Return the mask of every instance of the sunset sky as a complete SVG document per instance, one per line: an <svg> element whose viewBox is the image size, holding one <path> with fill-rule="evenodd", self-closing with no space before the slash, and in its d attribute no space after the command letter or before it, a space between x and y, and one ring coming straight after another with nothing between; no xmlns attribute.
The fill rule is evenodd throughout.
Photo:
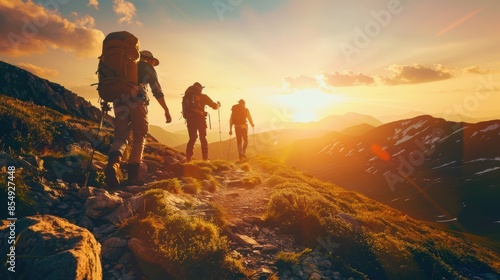
<svg viewBox="0 0 500 280"><path fill-rule="evenodd" d="M175 122L179 122L181 97L186 87L197 81L206 86L205 93L222 103L221 116L226 131L231 106L241 98L245 99L259 129L271 128L273 121L287 122L319 120L329 115L353 112L372 115L384 121L424 113L456 120L456 114L478 119L500 118L500 0L478 1L458 0L454 1L368 0L353 1L339 0L300 1L296 0L198 0L194 1L166 0L129 1L125 0L50 0L38 1L0 0L0 60L13 64L64 86L96 104L97 92L90 84L98 81L95 73L103 39L109 32L126 30L139 37L141 48L149 50L161 61L157 71ZM150 108L150 122L169 130L159 106L153 99ZM212 115L213 126L218 114L214 111Z"/></svg>

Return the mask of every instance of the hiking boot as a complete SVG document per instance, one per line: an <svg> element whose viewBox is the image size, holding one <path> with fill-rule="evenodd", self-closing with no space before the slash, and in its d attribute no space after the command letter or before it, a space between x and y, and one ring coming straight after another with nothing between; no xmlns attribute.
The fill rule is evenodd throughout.
<svg viewBox="0 0 500 280"><path fill-rule="evenodd" d="M147 173L147 167L145 164L135 163L131 163L133 164L128 164L128 175L127 186L132 186L132 185L136 186L140 186L144 184L145 182L145 176Z"/></svg>
<svg viewBox="0 0 500 280"><path fill-rule="evenodd" d="M245 153L241 152L239 154L239 160L241 161L246 159L246 157Z"/></svg>
<svg viewBox="0 0 500 280"><path fill-rule="evenodd" d="M120 182L118 176L118 171L120 167L120 163L122 155L119 151L112 151L108 156L108 163L104 171L105 177L105 181L107 185L107 189L111 190L115 190L119 188L120 186Z"/></svg>
<svg viewBox="0 0 500 280"><path fill-rule="evenodd" d="M186 152L186 162L191 162L192 160L193 153L191 150L191 153L188 149Z"/></svg>

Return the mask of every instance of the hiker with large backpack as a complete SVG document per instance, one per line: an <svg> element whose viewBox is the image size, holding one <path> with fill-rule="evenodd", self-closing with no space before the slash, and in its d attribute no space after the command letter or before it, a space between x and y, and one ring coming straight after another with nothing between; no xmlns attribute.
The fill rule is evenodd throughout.
<svg viewBox="0 0 500 280"><path fill-rule="evenodd" d="M113 191L121 186L117 175L131 132L133 136L133 141L127 167L128 178L127 185L143 185L144 179L139 176L140 169L145 167L142 163L144 147L148 130L148 124L147 107L149 103L147 92L148 84L154 96L164 110L167 124L172 121L156 72L153 67L159 65L159 60L149 51L144 50L140 52L138 40L131 34L123 31L109 34L105 39L103 45L103 53L100 58L99 69L99 83L98 90L101 97L106 101L112 102L115 116L114 123L114 136L108 157L108 163L105 169L105 177L108 188Z"/></svg>
<svg viewBox="0 0 500 280"><path fill-rule="evenodd" d="M231 109L232 111L230 119L230 128L229 135L232 135L232 128L234 124L238 150L239 155L239 159L242 160L246 159L246 151L248 144L248 128L247 119L253 129L254 125L253 120L250 113L248 109L245 105L245 101L241 98L236 105L233 105Z"/></svg>
<svg viewBox="0 0 500 280"><path fill-rule="evenodd" d="M216 111L220 106L220 102L215 102L208 96L202 93L203 86L197 82L187 88L182 100L182 112L183 116L186 120L189 137L186 149L186 161L190 162L193 155L194 145L199 135L200 140L203 160L208 160L208 143L206 138L207 132L207 127L206 118L208 114L205 110L205 106L209 106Z"/></svg>

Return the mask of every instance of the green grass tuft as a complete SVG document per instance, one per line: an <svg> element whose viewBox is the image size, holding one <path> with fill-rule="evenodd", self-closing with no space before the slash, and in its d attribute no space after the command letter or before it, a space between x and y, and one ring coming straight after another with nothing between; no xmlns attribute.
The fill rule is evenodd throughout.
<svg viewBox="0 0 500 280"><path fill-rule="evenodd" d="M183 180L185 180L185 184L182 185L182 190L184 193L193 194L198 194L202 188L202 186L200 182L195 178L189 177L187 177Z"/></svg>
<svg viewBox="0 0 500 280"><path fill-rule="evenodd" d="M285 270L292 269L294 265L298 265L300 261L303 256L312 252L312 250L308 248L307 248L300 252L280 252L276 255L276 259L275 264L279 271L282 272Z"/></svg>
<svg viewBox="0 0 500 280"><path fill-rule="evenodd" d="M235 277L245 277L246 273L241 265L229 256L229 247L226 238L220 235L218 228L213 224L198 218L174 214L175 215L161 216L153 215L136 221L129 224L129 228L132 236L144 241L146 241L146 246L151 250L161 264L162 267L171 278L176 279L235 279Z"/></svg>
<svg viewBox="0 0 500 280"><path fill-rule="evenodd" d="M30 189L29 185L33 183L33 178L34 174L22 168L17 168L14 173L9 173L6 166L2 166L0 169L0 205L2 205L0 212L0 219L6 219L11 216L8 211L9 209L9 204L12 200L8 198L13 196L15 204L14 208L15 217L18 218L36 214L38 209L38 205L35 197L33 193ZM8 177L13 175L13 180L8 179ZM12 182L10 186L8 182Z"/></svg>
<svg viewBox="0 0 500 280"><path fill-rule="evenodd" d="M182 192L182 186L180 180L176 178L170 178L172 179L168 179L154 182L150 184L150 188L157 188L162 189L168 191L172 193L178 194Z"/></svg>

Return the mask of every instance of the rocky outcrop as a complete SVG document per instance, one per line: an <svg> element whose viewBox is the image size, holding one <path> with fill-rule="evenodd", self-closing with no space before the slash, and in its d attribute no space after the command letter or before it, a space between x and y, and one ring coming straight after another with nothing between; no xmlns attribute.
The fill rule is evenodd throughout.
<svg viewBox="0 0 500 280"><path fill-rule="evenodd" d="M100 257L101 247L94 237L88 230L70 223L65 219L49 215L38 215L23 218L15 222L15 231L17 235L17 239L15 247L15 253L17 257L15 265L15 272L9 272L16 274L14 278L31 279L102 279L102 270ZM5 242L11 230L9 223L5 222L0 227L0 235L2 236L0 246L2 254L11 246ZM30 256L23 258L21 256Z"/></svg>
<svg viewBox="0 0 500 280"><path fill-rule="evenodd" d="M99 109L95 107L88 101L60 85L38 77L29 72L4 62L0 61L0 94L6 95L14 98L50 108L62 113L98 122L100 119L101 114Z"/></svg>

